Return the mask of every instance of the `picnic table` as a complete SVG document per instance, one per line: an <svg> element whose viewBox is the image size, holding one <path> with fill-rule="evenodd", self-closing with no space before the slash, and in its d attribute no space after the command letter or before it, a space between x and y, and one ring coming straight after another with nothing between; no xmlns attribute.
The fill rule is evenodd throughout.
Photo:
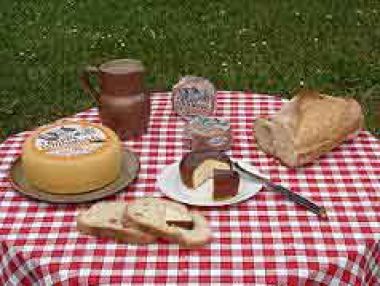
<svg viewBox="0 0 380 286"><path fill-rule="evenodd" d="M233 158L247 161L269 176L274 183L279 183L327 208L329 218L325 221L276 193L264 188L249 200L230 206L198 208L208 220L213 232L213 239L210 244L198 249L184 249L175 244L162 242L143 246L116 243L108 239L101 239L81 234L76 230L76 215L80 209L91 204L52 204L29 199L12 189L7 173L11 164L20 154L22 143L30 132L25 132L9 137L0 146L0 285L138 285L148 284L169 285L182 285L186 284L213 285L380 285L380 142L367 131L361 131L356 138L343 144L314 163L303 168L289 169L258 149L253 136L252 127L256 118L272 114L279 110L285 100L280 97L249 93L220 91L217 95L217 108L216 115L230 120L233 137L233 145L229 153ZM151 117L148 133L137 139L124 142L124 146L137 153L140 159L141 167L137 180L125 189L106 200L128 200L144 196L164 196L156 186L156 178L163 167L180 159L187 150L183 141L183 128L185 123L172 112L170 93L154 93L151 98ZM99 122L97 109L93 108L73 116L93 122Z"/></svg>

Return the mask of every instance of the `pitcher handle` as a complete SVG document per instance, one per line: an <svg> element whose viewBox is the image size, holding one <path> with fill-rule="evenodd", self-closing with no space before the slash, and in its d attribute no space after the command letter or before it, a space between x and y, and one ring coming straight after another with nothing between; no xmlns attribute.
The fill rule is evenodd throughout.
<svg viewBox="0 0 380 286"><path fill-rule="evenodd" d="M100 94L99 93L91 84L90 81L90 76L93 74L97 75L99 74L99 70L97 67L91 66L87 66L82 72L80 78L82 85L83 90L93 97L95 100L95 101L99 103Z"/></svg>

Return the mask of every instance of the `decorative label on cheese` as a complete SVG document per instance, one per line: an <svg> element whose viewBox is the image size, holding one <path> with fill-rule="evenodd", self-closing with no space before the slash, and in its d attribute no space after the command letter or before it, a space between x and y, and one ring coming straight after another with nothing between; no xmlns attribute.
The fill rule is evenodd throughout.
<svg viewBox="0 0 380 286"><path fill-rule="evenodd" d="M230 139L226 136L217 136L215 137L211 137L208 141L209 144L216 147L221 146L227 144L228 144L228 143Z"/></svg>
<svg viewBox="0 0 380 286"><path fill-rule="evenodd" d="M190 139L191 143L191 149L194 150L208 149L215 150L226 150L230 148L232 138L231 137L231 128L230 124L227 120L211 117L207 117L197 116L191 120L185 129L187 139Z"/></svg>
<svg viewBox="0 0 380 286"><path fill-rule="evenodd" d="M42 151L50 155L66 157L67 156L76 156L93 153L104 145L104 143L107 139L106 134L100 129L93 126L88 126L74 123L70 123L52 127L43 131L36 137L35 146L38 150Z"/></svg>
<svg viewBox="0 0 380 286"><path fill-rule="evenodd" d="M208 115L212 114L215 108L215 89L212 83L208 80L204 78L191 76L186 76L181 79L173 88L173 93L172 97L173 107L174 111L186 119L190 119L192 116L199 115Z"/></svg>
<svg viewBox="0 0 380 286"><path fill-rule="evenodd" d="M230 123L226 120L221 119L213 117L209 117L197 116L190 123L193 127L193 128L198 130L201 132L208 132L211 130L216 129L220 129L224 131L228 131L230 128Z"/></svg>

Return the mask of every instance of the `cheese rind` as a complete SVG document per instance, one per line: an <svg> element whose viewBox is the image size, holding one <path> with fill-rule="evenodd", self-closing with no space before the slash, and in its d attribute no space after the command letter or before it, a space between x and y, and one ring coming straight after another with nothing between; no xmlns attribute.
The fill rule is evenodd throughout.
<svg viewBox="0 0 380 286"><path fill-rule="evenodd" d="M33 185L43 191L51 193L64 194L76 194L86 192L103 187L116 179L120 172L121 166L122 150L121 143L116 134L110 129L98 124L89 123L84 121L63 121L58 123L42 127L38 129L24 142L22 150L22 166L26 179Z"/></svg>
<svg viewBox="0 0 380 286"><path fill-rule="evenodd" d="M215 169L213 177L213 199L217 201L218 200L222 200L231 198L238 194L240 178L238 172L231 170L227 170Z"/></svg>

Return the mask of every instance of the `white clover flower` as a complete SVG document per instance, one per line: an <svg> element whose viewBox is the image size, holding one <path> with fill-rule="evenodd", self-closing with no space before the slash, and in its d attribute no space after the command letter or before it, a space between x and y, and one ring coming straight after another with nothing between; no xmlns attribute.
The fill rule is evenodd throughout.
<svg viewBox="0 0 380 286"><path fill-rule="evenodd" d="M156 38L156 34L154 30L153 29L149 29L149 31L151 35L151 36L154 40Z"/></svg>

